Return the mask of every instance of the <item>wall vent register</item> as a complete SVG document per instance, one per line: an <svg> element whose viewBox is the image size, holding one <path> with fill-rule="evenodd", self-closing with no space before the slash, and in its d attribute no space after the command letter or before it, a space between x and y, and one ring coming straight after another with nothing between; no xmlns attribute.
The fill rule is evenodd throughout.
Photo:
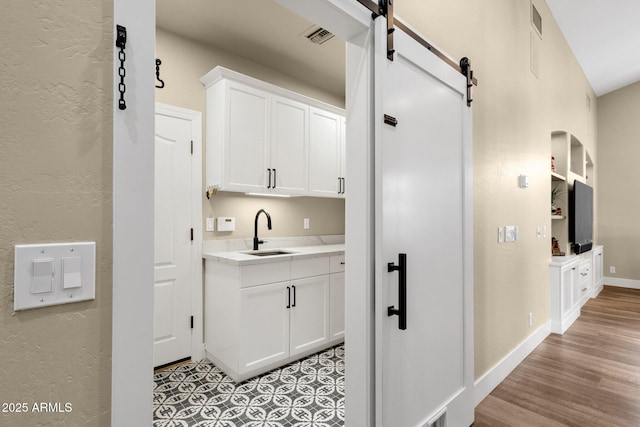
<svg viewBox="0 0 640 427"><path fill-rule="evenodd" d="M15 245L14 294L14 311L95 299L95 242L78 242L75 243Z"/></svg>

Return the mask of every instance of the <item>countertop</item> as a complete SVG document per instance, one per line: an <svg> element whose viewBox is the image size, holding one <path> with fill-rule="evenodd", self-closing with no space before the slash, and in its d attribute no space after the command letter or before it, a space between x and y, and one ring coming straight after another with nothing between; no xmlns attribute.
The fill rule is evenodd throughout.
<svg viewBox="0 0 640 427"><path fill-rule="evenodd" d="M345 244L327 244L329 245L299 246L262 249L261 252L267 252L275 250L279 250L291 252L287 254L269 256L267 257L254 256L246 252L252 251L209 252L203 252L202 257L206 260L210 260L239 266L277 262L308 258L320 256L327 256L344 254L345 248Z"/></svg>

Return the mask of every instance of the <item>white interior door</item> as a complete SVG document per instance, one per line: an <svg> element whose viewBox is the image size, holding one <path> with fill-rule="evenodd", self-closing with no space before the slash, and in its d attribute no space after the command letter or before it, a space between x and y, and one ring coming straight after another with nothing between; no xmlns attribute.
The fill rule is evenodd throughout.
<svg viewBox="0 0 640 427"><path fill-rule="evenodd" d="M192 210L194 206L191 194L192 157L191 152L192 131L191 122L184 119L156 113L155 152L155 226L154 257L155 263L154 288L154 366L158 366L191 356L191 292L192 222Z"/></svg>
<svg viewBox="0 0 640 427"><path fill-rule="evenodd" d="M466 104L466 78L440 60L400 30L396 28L394 43L396 51L394 62L387 59L385 19L378 19L376 23L375 94L376 98L376 199L376 262L377 405L378 424L385 427L442 426L469 426L473 421L473 346L471 253L470 154L470 109ZM397 118L397 126L384 123L384 114ZM406 282L405 305L399 291L402 281ZM406 312L406 325L402 325L397 311Z"/></svg>

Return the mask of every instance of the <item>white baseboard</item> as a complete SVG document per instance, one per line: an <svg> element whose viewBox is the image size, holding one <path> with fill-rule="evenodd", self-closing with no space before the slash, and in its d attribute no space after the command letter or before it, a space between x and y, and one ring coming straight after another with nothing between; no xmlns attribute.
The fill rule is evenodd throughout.
<svg viewBox="0 0 640 427"><path fill-rule="evenodd" d="M640 280L625 279L621 278L604 277L604 284L611 286L627 288L636 289L640 289Z"/></svg>
<svg viewBox="0 0 640 427"><path fill-rule="evenodd" d="M474 391L474 406L476 406L486 397L543 341L551 333L551 321L549 320L539 328L481 377L475 382Z"/></svg>

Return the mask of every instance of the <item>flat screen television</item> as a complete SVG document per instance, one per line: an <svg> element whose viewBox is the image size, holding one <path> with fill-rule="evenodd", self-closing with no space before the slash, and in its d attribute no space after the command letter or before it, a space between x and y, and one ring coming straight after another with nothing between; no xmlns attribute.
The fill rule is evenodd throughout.
<svg viewBox="0 0 640 427"><path fill-rule="evenodd" d="M573 244L574 253L579 254L590 250L593 243L593 188L579 181L575 180L570 194L569 207L569 236L570 240Z"/></svg>

